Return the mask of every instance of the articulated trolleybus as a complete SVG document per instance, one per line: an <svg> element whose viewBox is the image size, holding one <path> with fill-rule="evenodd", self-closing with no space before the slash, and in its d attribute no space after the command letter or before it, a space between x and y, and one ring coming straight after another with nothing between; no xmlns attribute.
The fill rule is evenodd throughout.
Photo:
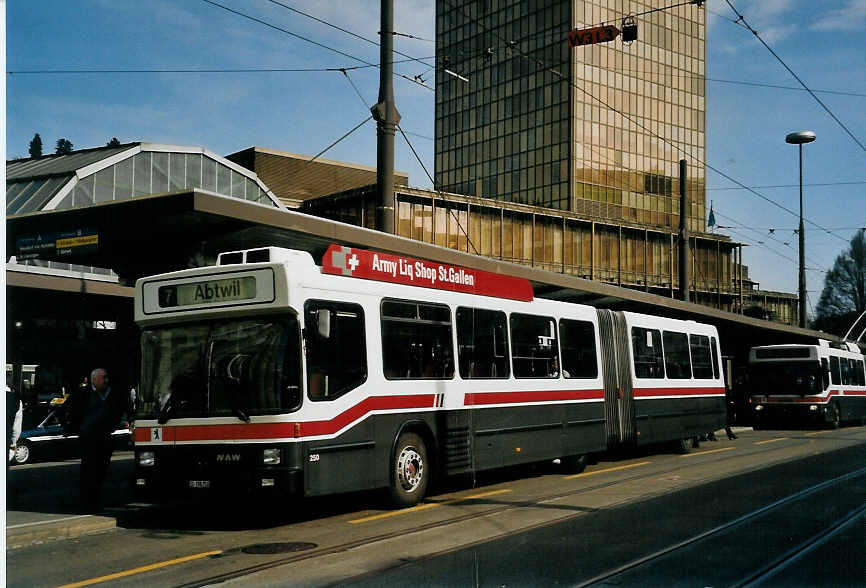
<svg viewBox="0 0 866 588"><path fill-rule="evenodd" d="M332 245L318 268L309 253L272 247L219 254L218 265L138 279L134 311L142 332L141 408L135 430L136 484L140 490L161 490L173 495L187 491L228 489L305 496L388 487L397 506L412 505L422 498L433 475L458 475L529 462L559 459L574 472L583 469L587 454L618 446L672 441L685 452L695 436L725 425L725 405L717 330L709 325L534 298L531 283L522 279L393 255Z"/></svg>
<svg viewBox="0 0 866 588"><path fill-rule="evenodd" d="M751 398L756 426L784 425L799 422L822 423L838 429L842 422L862 422L866 417L866 364L858 346L852 342L834 343L820 339L818 344L797 344L762 346L751 349L749 358Z"/></svg>

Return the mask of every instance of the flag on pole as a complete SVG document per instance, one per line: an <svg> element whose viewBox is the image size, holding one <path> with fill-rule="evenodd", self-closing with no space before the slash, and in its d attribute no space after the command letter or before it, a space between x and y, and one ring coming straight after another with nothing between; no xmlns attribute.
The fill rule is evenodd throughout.
<svg viewBox="0 0 866 588"><path fill-rule="evenodd" d="M715 218L713 210L713 204L711 200L711 210L710 210L708 219L707 223L708 227L714 227L716 224Z"/></svg>

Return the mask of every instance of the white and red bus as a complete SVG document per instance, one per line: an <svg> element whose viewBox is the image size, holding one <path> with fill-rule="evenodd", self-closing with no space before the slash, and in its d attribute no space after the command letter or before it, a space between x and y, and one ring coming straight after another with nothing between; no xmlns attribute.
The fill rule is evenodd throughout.
<svg viewBox="0 0 866 588"><path fill-rule="evenodd" d="M755 426L759 427L791 425L800 422L825 423L837 429L843 422L862 422L866 417L866 366L863 355L855 343L833 343L820 339L817 345L801 344L776 345L755 347L750 350L749 365L749 381Z"/></svg>
<svg viewBox="0 0 866 588"><path fill-rule="evenodd" d="M144 278L136 283L135 314L142 331L140 406L135 430L136 484L141 489L176 493L190 489L233 488L308 496L388 486L397 505L412 505L424 495L432 476L464 474L516 464L561 458L575 472L583 468L587 454L618 446L674 441L686 451L695 436L724 426L726 414L718 332L710 325L535 298L527 280L405 257L331 245L320 268L308 253L271 247L219 254L218 265Z"/></svg>

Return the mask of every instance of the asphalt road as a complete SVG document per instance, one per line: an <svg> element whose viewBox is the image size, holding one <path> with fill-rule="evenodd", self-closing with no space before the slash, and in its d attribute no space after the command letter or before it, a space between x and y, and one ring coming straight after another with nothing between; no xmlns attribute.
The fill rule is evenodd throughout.
<svg viewBox="0 0 866 588"><path fill-rule="evenodd" d="M366 493L257 506L243 500L165 505L120 504L127 482L118 478L131 463L122 456L113 464L112 495L119 503L106 511L118 522L115 530L7 551L8 586L55 586L69 583L110 581L112 585L201 585L221 583L251 585L464 586L572 585L594 579L603 584L713 586L744 584L760 567L807 543L819 532L827 534L760 580L769 585L863 585L866 578L862 556L866 551L866 522L855 512L865 503L866 483L862 474L837 479L866 467L866 427L830 431L745 431L738 440L706 444L684 457L658 449L625 456L605 456L580 476L569 476L552 466L505 471L440 487L425 505L404 511L387 510L379 493ZM39 485L21 504L61 516L70 502L70 485L77 484L76 463L29 465L25 476ZM694 542L690 539L745 517L744 521ZM746 516L779 500L781 504L759 515ZM848 516L852 519L829 533L825 532ZM631 564L650 555L656 555L639 565ZM795 501L782 500L806 491ZM669 547L686 542L680 550Z"/></svg>

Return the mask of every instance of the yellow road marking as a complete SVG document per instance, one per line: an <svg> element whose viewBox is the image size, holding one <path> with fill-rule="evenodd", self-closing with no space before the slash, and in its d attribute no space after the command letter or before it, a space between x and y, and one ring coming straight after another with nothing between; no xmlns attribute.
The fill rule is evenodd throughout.
<svg viewBox="0 0 866 588"><path fill-rule="evenodd" d="M685 458L715 453L727 451L736 449L734 447L727 447L723 448L704 451L686 454L680 456L681 458Z"/></svg>
<svg viewBox="0 0 866 588"><path fill-rule="evenodd" d="M363 523L407 514L411 514L437 507L495 495L510 493L511 489L500 489L458 498L447 501L423 504L410 508L382 513L348 521L349 523L354 524Z"/></svg>
<svg viewBox="0 0 866 588"><path fill-rule="evenodd" d="M222 553L222 550L212 551L186 556L179 558L156 563L99 577L83 581L62 586L59 588L75 588L99 583L117 579L142 573L182 563L199 559Z"/></svg>
<svg viewBox="0 0 866 588"><path fill-rule="evenodd" d="M620 466L599 470L566 476L563 478L567 480L574 479L580 477L586 477L604 473L624 470L649 464L652 463L649 461L641 462Z"/></svg>
<svg viewBox="0 0 866 588"><path fill-rule="evenodd" d="M782 437L780 438L776 438L753 443L759 445L773 443L784 440L787 440L791 438L786 437Z"/></svg>
<svg viewBox="0 0 866 588"><path fill-rule="evenodd" d="M823 434L830 432L832 432L829 430L823 430L819 431L816 431L804 434L807 436L811 436Z"/></svg>

